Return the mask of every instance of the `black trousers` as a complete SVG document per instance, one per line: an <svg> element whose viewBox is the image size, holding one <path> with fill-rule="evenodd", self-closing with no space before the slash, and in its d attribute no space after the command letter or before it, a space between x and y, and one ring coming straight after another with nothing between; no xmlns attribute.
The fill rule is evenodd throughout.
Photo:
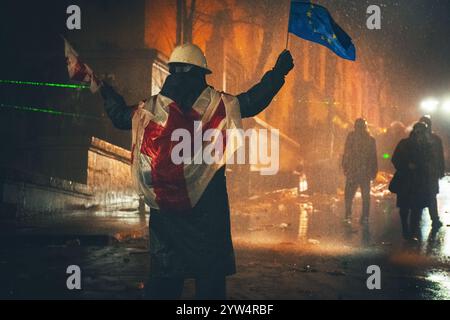
<svg viewBox="0 0 450 320"><path fill-rule="evenodd" d="M439 217L437 201L436 195L434 195L431 200L429 208L428 208L431 220L436 223L440 221L440 217Z"/></svg>
<svg viewBox="0 0 450 320"><path fill-rule="evenodd" d="M415 209L404 208L400 208L400 215L402 227L403 235L405 239L415 238L414 237L418 238L420 235L420 223L422 215L423 209L413 208Z"/></svg>
<svg viewBox="0 0 450 320"><path fill-rule="evenodd" d="M176 300L181 298L184 285L184 278L169 278L151 277L149 280L145 289L145 298L157 300ZM195 278L195 298L199 300L226 300L226 279L225 275L209 275L207 274L203 276Z"/></svg>
<svg viewBox="0 0 450 320"><path fill-rule="evenodd" d="M370 191L371 181L369 178L365 179L355 179L347 178L345 188L345 202L346 218L351 218L352 214L352 207L354 198L358 188L362 189L361 190L362 198L363 212L362 217L369 217L370 205Z"/></svg>

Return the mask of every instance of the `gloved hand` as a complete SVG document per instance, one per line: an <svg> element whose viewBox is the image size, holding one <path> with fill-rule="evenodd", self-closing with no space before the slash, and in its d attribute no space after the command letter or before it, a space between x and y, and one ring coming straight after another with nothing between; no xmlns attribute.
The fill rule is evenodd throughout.
<svg viewBox="0 0 450 320"><path fill-rule="evenodd" d="M292 70L294 66L293 59L291 55L290 51L285 49L279 56L273 70L285 76L286 75Z"/></svg>

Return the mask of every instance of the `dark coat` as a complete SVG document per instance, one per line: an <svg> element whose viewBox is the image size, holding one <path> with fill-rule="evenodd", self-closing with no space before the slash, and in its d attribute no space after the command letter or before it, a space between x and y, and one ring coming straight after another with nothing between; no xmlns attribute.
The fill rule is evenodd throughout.
<svg viewBox="0 0 450 320"><path fill-rule="evenodd" d="M431 169L432 165L431 143L418 144L413 138L408 138L400 141L395 150L392 158L392 162L397 171L394 176L393 181L390 185L394 185L393 189L397 195L397 207L402 208L421 209L429 206L432 198L438 191L438 181L432 177L432 173Z"/></svg>
<svg viewBox="0 0 450 320"><path fill-rule="evenodd" d="M349 180L356 181L374 180L378 171L377 151L375 139L370 136L368 132L359 132L353 131L347 136L342 163L342 167L345 175Z"/></svg>
<svg viewBox="0 0 450 320"><path fill-rule="evenodd" d="M445 160L443 148L443 144L441 138L437 135L433 133L431 133L430 138L432 146L432 159L431 172L432 178L438 181L439 180L445 176Z"/></svg>
<svg viewBox="0 0 450 320"><path fill-rule="evenodd" d="M158 277L194 277L208 273L228 275L235 273L235 263L230 226L230 213L226 186L225 167L222 167L214 176L195 207L190 212L176 213L151 209L149 226L150 234L151 276ZM238 95L242 118L251 117L264 110L284 84L284 76L273 70L266 73L260 82L248 91ZM105 101L105 110L115 126L120 129L131 129L132 108L126 105L124 99L106 84L100 89ZM169 76L162 89L162 93L178 103L190 107L202 90L191 90L194 94L180 95L178 88L181 84L175 77Z"/></svg>

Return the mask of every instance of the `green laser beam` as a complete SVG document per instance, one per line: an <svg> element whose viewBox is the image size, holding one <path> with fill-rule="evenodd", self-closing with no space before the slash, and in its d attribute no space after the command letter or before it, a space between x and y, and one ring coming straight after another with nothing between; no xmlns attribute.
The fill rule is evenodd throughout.
<svg viewBox="0 0 450 320"><path fill-rule="evenodd" d="M10 105L1 103L0 106L2 108L14 109L16 110L32 112L43 113L50 114L58 116L66 116L84 118L92 119L96 119L97 120L102 118L93 116L74 113L64 112L60 111L50 108L41 108L33 106L24 106Z"/></svg>
<svg viewBox="0 0 450 320"><path fill-rule="evenodd" d="M384 154L383 155L383 159L387 159L385 160L390 159L391 155L390 157L390 154L386 153Z"/></svg>
<svg viewBox="0 0 450 320"><path fill-rule="evenodd" d="M29 81L9 80L0 80L0 84L8 84L25 85L38 86L57 87L61 88L80 89L88 89L91 87L87 85L70 84L56 83L41 82Z"/></svg>

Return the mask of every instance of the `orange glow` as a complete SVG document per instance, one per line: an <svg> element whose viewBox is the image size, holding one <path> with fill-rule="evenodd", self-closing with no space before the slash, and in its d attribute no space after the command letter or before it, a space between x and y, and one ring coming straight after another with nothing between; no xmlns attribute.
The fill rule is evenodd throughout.
<svg viewBox="0 0 450 320"><path fill-rule="evenodd" d="M154 0L146 0L146 15L145 44L150 48L155 48L167 56L169 56L174 46L176 39L176 1Z"/></svg>
<svg viewBox="0 0 450 320"><path fill-rule="evenodd" d="M310 43L291 35L289 45L296 67L286 78L286 84L274 100L271 107L261 114L260 118L289 136L295 136L299 121L319 130L329 128L332 123L331 119L340 119L336 124L343 130L347 130L355 118L363 116L376 128L385 126L393 120L384 114L382 118L380 110L392 105L388 88L389 83L382 81L385 77L382 58L372 59L372 53L365 43L355 43L358 49L358 60L354 62L340 59L324 47ZM255 6L248 1L224 0L197 0L196 11L193 28L193 42L200 46L204 51L213 74L208 77L208 82L217 89L236 94L247 90L261 78L264 73L272 68L279 54L285 47L289 0L280 1L268 11L263 4ZM148 47L156 48L168 57L175 44L176 34L176 1L148 0L145 41ZM375 72L368 72L367 60L376 65ZM330 101L330 103L316 103L311 101ZM330 119L330 112L336 113ZM271 30L265 30L264 25ZM273 23L268 23L269 18ZM276 14L270 11L275 10Z"/></svg>

